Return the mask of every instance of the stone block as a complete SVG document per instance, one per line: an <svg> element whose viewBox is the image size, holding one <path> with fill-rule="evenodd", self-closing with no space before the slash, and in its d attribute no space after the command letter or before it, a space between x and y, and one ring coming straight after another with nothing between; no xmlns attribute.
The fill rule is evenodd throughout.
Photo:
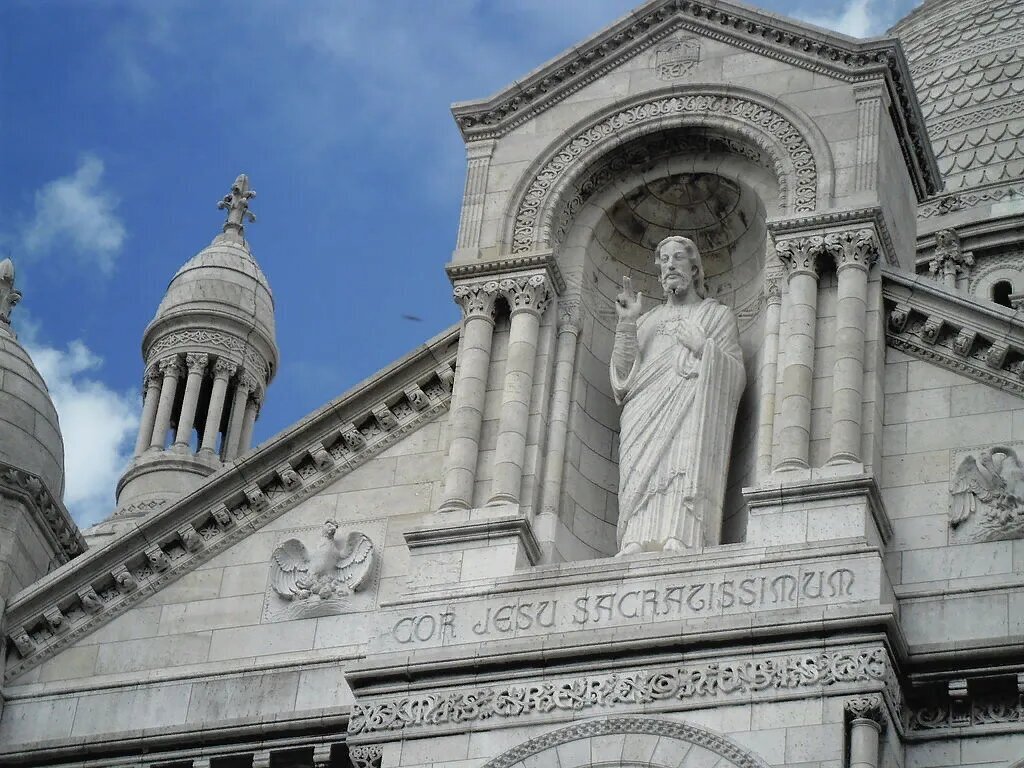
<svg viewBox="0 0 1024 768"><path fill-rule="evenodd" d="M911 391L968 385L974 382L961 375L930 363L914 359L907 363L908 369L907 390Z"/></svg>
<svg viewBox="0 0 1024 768"><path fill-rule="evenodd" d="M186 572L177 579L166 585L146 600L146 606L161 605L176 603L186 603L211 599L220 596L221 569L213 568L206 568Z"/></svg>
<svg viewBox="0 0 1024 768"><path fill-rule="evenodd" d="M177 666L201 663L207 660L211 639L211 632L194 632L100 645L95 664L96 675L138 672L146 670L159 670Z"/></svg>
<svg viewBox="0 0 1024 768"><path fill-rule="evenodd" d="M263 605L263 596L262 594L198 601L189 603L166 605L162 610L158 634L163 635L182 634L228 627L237 627L259 623Z"/></svg>
<svg viewBox="0 0 1024 768"><path fill-rule="evenodd" d="M1012 541L1001 541L925 549L912 550L904 553L903 560L903 583L907 584L916 582L939 581L1013 573Z"/></svg>
<svg viewBox="0 0 1024 768"><path fill-rule="evenodd" d="M924 483L949 482L949 450L939 450L884 458L882 466L881 488L918 485Z"/></svg>
<svg viewBox="0 0 1024 768"><path fill-rule="evenodd" d="M889 394L885 399L884 418L887 425L945 418L951 416L951 390L947 388L931 389Z"/></svg>
<svg viewBox="0 0 1024 768"><path fill-rule="evenodd" d="M1000 413L987 413L907 424L907 451L913 453L937 450L945 448L959 448L977 445L982 440L986 445L995 442L1008 441L1012 440L1012 421Z"/></svg>
<svg viewBox="0 0 1024 768"><path fill-rule="evenodd" d="M406 740L402 743L401 756L401 766L407 766L437 763L445 766L450 761L468 759L469 755L469 733L449 736L440 736L431 738Z"/></svg>
<svg viewBox="0 0 1024 768"><path fill-rule="evenodd" d="M345 679L345 669L343 665L332 664L299 672L299 678L294 708L296 712L338 707L351 706L354 702L354 697Z"/></svg>
<svg viewBox="0 0 1024 768"><path fill-rule="evenodd" d="M902 624L909 643L913 644L932 643L954 643L959 641L1004 638L1008 633L1008 596L1004 594L968 594L963 596L947 596L938 599L904 600L901 607Z"/></svg>
<svg viewBox="0 0 1024 768"><path fill-rule="evenodd" d="M786 728L786 764L816 761L841 760L843 755L843 727L839 724L796 726Z"/></svg>
<svg viewBox="0 0 1024 768"><path fill-rule="evenodd" d="M949 766L961 766L960 739L952 740L942 739L933 741L911 743L906 746L906 763L905 768L945 768Z"/></svg>
<svg viewBox="0 0 1024 768"><path fill-rule="evenodd" d="M269 562L227 567L223 569L219 597L233 597L256 594L263 595L266 589L269 571Z"/></svg>
<svg viewBox="0 0 1024 768"><path fill-rule="evenodd" d="M213 632L209 656L210 661L251 658L311 649L313 645L317 619L305 619L264 625L220 629Z"/></svg>
<svg viewBox="0 0 1024 768"><path fill-rule="evenodd" d="M145 729L156 729L180 725L185 721L193 684L163 684L116 688L100 693L82 695L79 699L71 735L80 737L108 733L113 723L117 731Z"/></svg>
<svg viewBox="0 0 1024 768"><path fill-rule="evenodd" d="M95 670L97 654L101 647L96 645L85 645L83 646L73 646L64 650L43 664L37 679L41 682L50 682L77 679L93 675Z"/></svg>
<svg viewBox="0 0 1024 768"><path fill-rule="evenodd" d="M162 607L158 605L151 606L144 603L140 606L133 608L109 622L101 626L78 641L78 645L110 643L156 636L159 630Z"/></svg>
<svg viewBox="0 0 1024 768"><path fill-rule="evenodd" d="M192 686L193 691L188 709L187 722L195 724L210 724L225 720L242 719L253 720L293 711L298 686L299 672L260 672L255 673L194 682Z"/></svg>
<svg viewBox="0 0 1024 768"><path fill-rule="evenodd" d="M924 549L942 547L948 543L949 533L949 520L948 515L941 514L897 519L892 520L894 535L888 546L896 550Z"/></svg>
<svg viewBox="0 0 1024 768"><path fill-rule="evenodd" d="M51 739L68 738L71 734L79 699L76 695L65 695L6 701L0 721L0 744L11 746L19 744L34 744Z"/></svg>
<svg viewBox="0 0 1024 768"><path fill-rule="evenodd" d="M774 729L759 729L750 731L734 732L729 734L729 738L761 757L770 765L785 765L786 728L776 728Z"/></svg>

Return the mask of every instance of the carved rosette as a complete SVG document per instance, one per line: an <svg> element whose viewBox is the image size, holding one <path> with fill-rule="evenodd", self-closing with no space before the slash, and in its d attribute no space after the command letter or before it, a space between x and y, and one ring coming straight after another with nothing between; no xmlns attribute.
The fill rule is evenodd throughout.
<svg viewBox="0 0 1024 768"><path fill-rule="evenodd" d="M871 229L862 229L826 235L824 239L825 250L833 257L838 272L847 267L855 267L867 271L878 260L879 250L876 237Z"/></svg>
<svg viewBox="0 0 1024 768"><path fill-rule="evenodd" d="M457 284L453 290L453 299L462 309L464 318L483 318L493 321L494 317L495 302L499 294L498 282L494 280Z"/></svg>
<svg viewBox="0 0 1024 768"><path fill-rule="evenodd" d="M541 315L550 303L552 296L550 282L544 274L534 274L534 275L515 277L502 279L499 283L499 290L502 297L506 299L513 315L522 311L526 311Z"/></svg>
<svg viewBox="0 0 1024 768"><path fill-rule="evenodd" d="M789 278L799 274L806 274L819 279L818 260L825 252L825 239L821 236L815 235L813 236L800 236L777 241L775 247L776 253L788 272Z"/></svg>
<svg viewBox="0 0 1024 768"><path fill-rule="evenodd" d="M851 722L866 720L874 723L881 729L885 729L885 708L881 694L869 694L850 699L845 702L844 708L847 719Z"/></svg>

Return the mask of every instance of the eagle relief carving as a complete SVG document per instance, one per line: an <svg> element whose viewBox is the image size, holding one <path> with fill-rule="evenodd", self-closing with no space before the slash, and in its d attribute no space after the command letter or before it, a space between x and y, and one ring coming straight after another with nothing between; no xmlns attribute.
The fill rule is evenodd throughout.
<svg viewBox="0 0 1024 768"><path fill-rule="evenodd" d="M1015 449L1004 444L968 454L960 461L950 486L950 526L971 541L987 541L1024 537L1024 469Z"/></svg>
<svg viewBox="0 0 1024 768"><path fill-rule="evenodd" d="M369 585L375 572L376 560L373 541L364 533L355 530L339 537L339 522L328 519L320 529L319 539L309 548L297 538L289 538L273 550L270 565L270 581L264 613L265 620L272 621L305 618L343 613L354 609L354 597Z"/></svg>

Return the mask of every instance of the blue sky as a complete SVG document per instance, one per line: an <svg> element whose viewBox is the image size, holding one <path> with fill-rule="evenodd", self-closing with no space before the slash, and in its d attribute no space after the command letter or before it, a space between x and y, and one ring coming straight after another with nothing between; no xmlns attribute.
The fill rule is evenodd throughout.
<svg viewBox="0 0 1024 768"><path fill-rule="evenodd" d="M247 228L248 239L274 290L282 368L269 390L255 436L261 442L458 320L443 268L454 246L464 174L463 145L447 107L454 101L486 97L637 6L630 0L345 0L254 0L247 2L8 0L0 8L0 253L12 255L24 298L14 314L15 325L51 388L64 430L67 471L66 504L80 524L95 522L113 510L113 487L131 451L139 406L141 335L174 272L217 233L223 218L215 205L239 172L246 172L258 194L251 207L260 220ZM764 0L761 7L859 36L881 33L915 4L914 0Z"/></svg>

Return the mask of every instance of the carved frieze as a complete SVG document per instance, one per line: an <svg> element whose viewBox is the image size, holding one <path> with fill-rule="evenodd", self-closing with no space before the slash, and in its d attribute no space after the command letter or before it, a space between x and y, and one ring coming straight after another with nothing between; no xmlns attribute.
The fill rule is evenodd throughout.
<svg viewBox="0 0 1024 768"><path fill-rule="evenodd" d="M950 484L950 525L959 539L970 541L991 541L1024 537L1024 469L1018 451L1024 451L1024 443L998 445L966 452L956 452L953 457L954 474Z"/></svg>
<svg viewBox="0 0 1024 768"><path fill-rule="evenodd" d="M274 550L271 557L269 583L264 604L264 621L280 621L346 613L356 609L364 610L373 605L372 589L377 571L377 556L372 538L362 531L339 532L339 522L328 519L319 529L307 528L290 531L299 535L285 539ZM380 541L383 535L376 524L370 528Z"/></svg>
<svg viewBox="0 0 1024 768"><path fill-rule="evenodd" d="M547 681L437 693L428 693L387 701L355 705L349 724L349 734L353 735L499 718L504 719L558 711L577 713L595 712L621 704L632 705L720 698L734 695L746 697L757 693L827 688L842 683L883 681L888 664L884 651L878 648L869 650L844 650L751 659L720 660L677 667L586 676L558 682Z"/></svg>

